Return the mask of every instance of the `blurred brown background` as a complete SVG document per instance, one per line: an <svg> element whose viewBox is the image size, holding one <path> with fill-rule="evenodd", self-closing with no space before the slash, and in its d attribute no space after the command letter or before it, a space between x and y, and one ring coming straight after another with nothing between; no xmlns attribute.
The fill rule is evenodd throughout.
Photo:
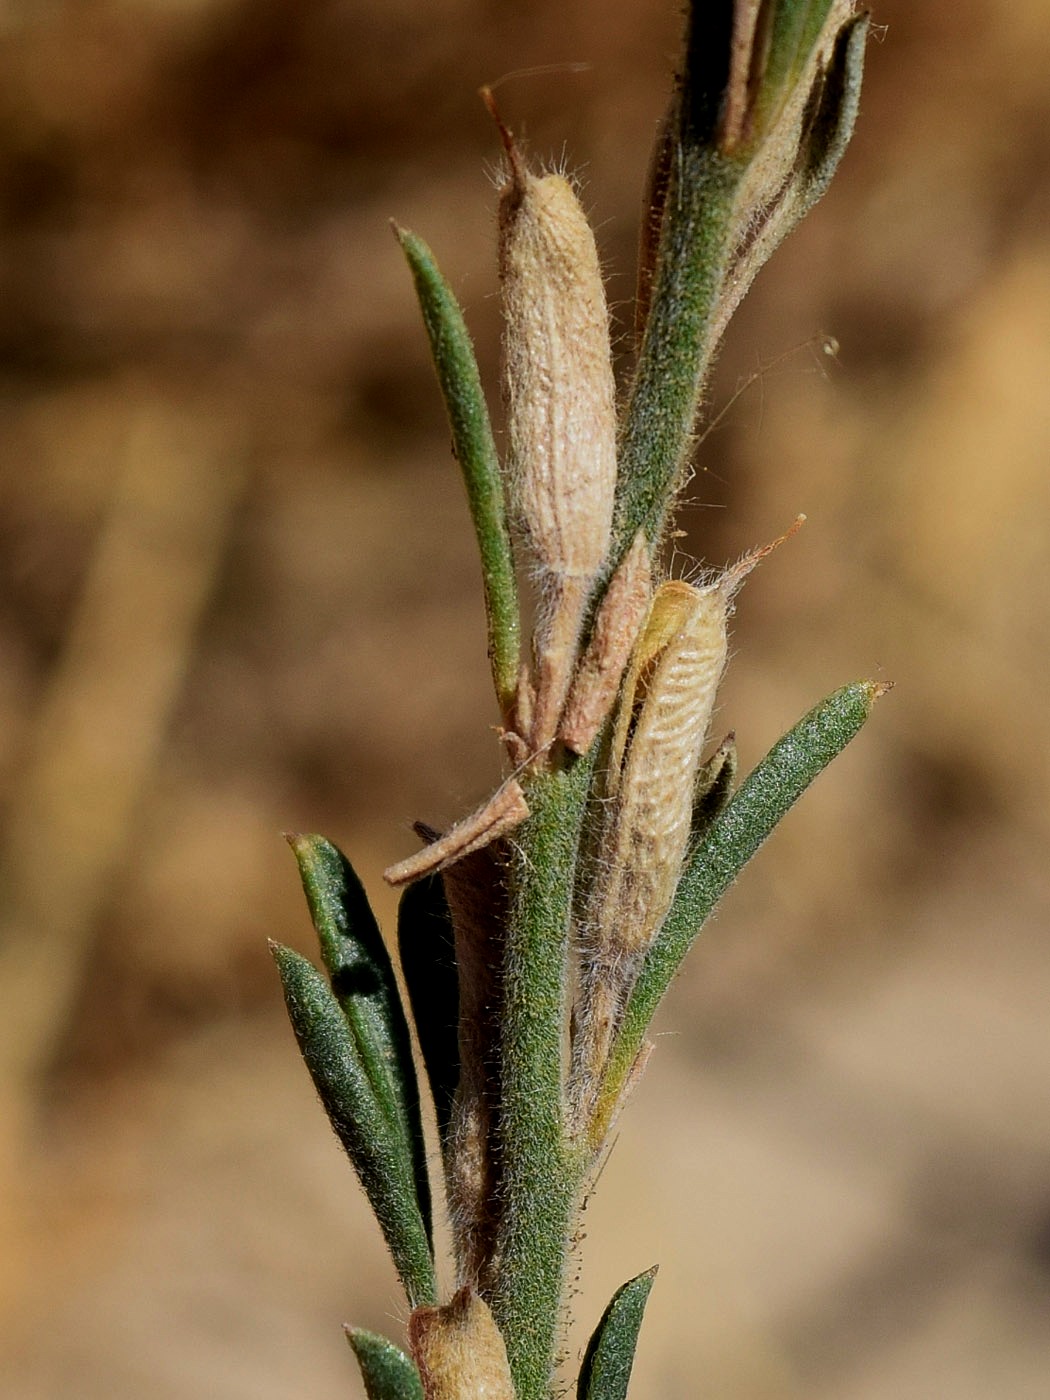
<svg viewBox="0 0 1050 1400"><path fill-rule="evenodd" d="M0 12L0 741L3 951L0 955L0 1373L11 1400L360 1395L341 1321L400 1335L403 1310L375 1227L314 1101L281 1011L265 938L312 941L282 828L321 830L347 848L390 918L379 869L413 848L409 820L448 821L481 796L498 770L473 543L408 278L386 225L392 214L427 237L465 303L490 386L497 378L491 128L474 91L510 70L564 64L501 89L504 111L537 154L581 169L624 330L642 175L677 43L677 6L653 0L442 0L8 0ZM589 1213L572 1356L617 1283L661 1260L631 1394L675 1400L1025 1400L1050 1394L1050 974L1046 702L1050 637L1050 21L1044 0L879 0L860 127L831 195L766 270L730 332L712 399L719 410L758 372L701 447L682 548L717 564L775 536L801 509L810 522L742 594L721 718L750 764L815 699L846 680L873 674L898 682L867 731L790 817L695 952L662 1017L659 1048Z"/></svg>

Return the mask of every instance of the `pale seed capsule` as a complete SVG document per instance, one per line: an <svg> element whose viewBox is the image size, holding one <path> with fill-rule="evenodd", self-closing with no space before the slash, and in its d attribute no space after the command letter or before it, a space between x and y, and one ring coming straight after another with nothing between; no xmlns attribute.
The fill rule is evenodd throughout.
<svg viewBox="0 0 1050 1400"><path fill-rule="evenodd" d="M735 766L731 739L724 741L704 780L700 776L700 760L727 655L727 626L734 595L752 569L800 527L802 515L784 536L749 554L707 586L696 587L674 580L658 588L624 680L611 741L606 790L608 809L595 854L593 881L581 915L581 972L572 1055L571 1099L578 1130L590 1126L610 1046L645 952L658 933L672 903L695 828L712 819L725 799ZM712 803L695 805L707 783Z"/></svg>
<svg viewBox="0 0 1050 1400"><path fill-rule="evenodd" d="M676 580L664 584L656 593L624 683L611 745L607 789L609 808L595 858L594 882L583 913L578 1032L573 1048L572 1096L578 1124L588 1121L611 1041L642 956L670 909L690 840L695 787L703 748L727 654L727 621L731 594L725 576L701 589Z"/></svg>
<svg viewBox="0 0 1050 1400"><path fill-rule="evenodd" d="M616 415L607 308L595 240L570 182L558 174L536 177L528 171L505 131L511 174L500 196L500 281L505 321L504 385L508 414L508 491L512 525L538 596L534 654L535 705L530 738L534 752L554 738L575 662L581 625L592 583L605 558L610 538L616 475Z"/></svg>
<svg viewBox="0 0 1050 1400"><path fill-rule="evenodd" d="M606 873L587 931L598 949L615 945L618 959L645 949L670 906L689 840L696 777L727 653L727 623L729 599L720 581L700 589L674 580L658 590L624 697L614 742L609 781L613 808L599 858Z"/></svg>
<svg viewBox="0 0 1050 1400"><path fill-rule="evenodd" d="M438 1308L416 1308L409 1320L409 1337L427 1400L516 1400L504 1342L487 1305L469 1286L457 1291L449 1304Z"/></svg>

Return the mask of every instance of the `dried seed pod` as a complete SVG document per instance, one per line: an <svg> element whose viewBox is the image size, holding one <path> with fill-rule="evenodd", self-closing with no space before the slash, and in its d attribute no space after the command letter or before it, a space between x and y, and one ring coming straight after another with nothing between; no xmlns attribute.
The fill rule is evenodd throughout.
<svg viewBox="0 0 1050 1400"><path fill-rule="evenodd" d="M644 627L637 640L622 687L617 715L612 737L606 790L611 796L618 791L629 735L638 717L639 708L648 689L655 666L672 640L681 629L694 605L696 590L682 581L668 581L660 587L651 602Z"/></svg>
<svg viewBox="0 0 1050 1400"><path fill-rule="evenodd" d="M501 125L511 172L499 199L500 286L505 320L504 385L508 416L508 492L512 526L537 593L537 619L533 645L536 698L529 738L534 752L553 740L576 659L580 630L591 587L609 546L616 478L616 410L606 302L594 237L572 186L561 174L535 176L527 169L508 132Z"/></svg>
<svg viewBox="0 0 1050 1400"><path fill-rule="evenodd" d="M670 904L690 837L700 760L727 655L727 626L733 595L757 564L799 529L805 517L800 515L787 533L752 553L701 588L673 579L657 590L625 680L611 746L607 788L612 804L598 859L608 874L592 901L587 933L597 948L615 948L618 960L643 950L656 932Z"/></svg>
<svg viewBox="0 0 1050 1400"><path fill-rule="evenodd" d="M608 785L613 804L598 858L605 877L588 913L588 937L597 949L614 949L617 962L645 948L669 908L689 839L696 776L727 652L728 597L721 580L700 589L672 580L657 592L624 696L615 736Z"/></svg>
<svg viewBox="0 0 1050 1400"><path fill-rule="evenodd" d="M463 1287L444 1308L421 1307L414 1310L409 1321L409 1338L423 1384L426 1400L515 1400L515 1392L503 1339L484 1300L469 1287Z"/></svg>
<svg viewBox="0 0 1050 1400"><path fill-rule="evenodd" d="M607 1053L642 958L671 906L698 816L695 809L701 757L727 655L727 626L734 594L757 563L801 526L801 515L783 537L748 555L709 584L697 588L682 581L668 581L657 590L623 684L611 743L606 788L609 807L594 859L594 877L582 912L581 945L582 967L572 1071L572 1095L578 1128L584 1128L591 1116ZM727 792L735 764L730 739L714 758L708 781L714 791L723 773Z"/></svg>
<svg viewBox="0 0 1050 1400"><path fill-rule="evenodd" d="M663 584L656 594L622 689L607 778L608 812L596 853L593 883L583 911L578 1031L573 1047L572 1094L578 1126L582 1129L589 1120L610 1043L642 956L670 908L690 839L695 786L701 755L727 653L727 622L730 595L725 576L701 589L676 580Z"/></svg>

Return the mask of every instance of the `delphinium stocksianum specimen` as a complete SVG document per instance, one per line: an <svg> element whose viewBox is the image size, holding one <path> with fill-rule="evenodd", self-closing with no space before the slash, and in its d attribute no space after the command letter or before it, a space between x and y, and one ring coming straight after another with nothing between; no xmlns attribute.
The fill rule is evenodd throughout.
<svg viewBox="0 0 1050 1400"><path fill-rule="evenodd" d="M436 1118L453 1247L454 1284L439 1291L433 1250L431 1193L409 1030L393 969L361 884L340 851L316 835L292 838L327 974L285 947L274 948L293 1028L322 1102L372 1204L409 1300L408 1352L363 1330L348 1330L370 1400L548 1400L564 1321L564 1295L579 1207L608 1147L610 1128L649 1057L648 1025L690 945L744 865L812 780L861 728L883 687L870 681L845 686L807 714L738 786L732 738L708 740L735 593L768 546L696 584L668 578L662 562L674 501L687 475L712 357L732 313L773 249L823 193L847 145L856 113L868 20L847 0L705 0L688 17L684 61L654 155L642 229L634 373L618 412L605 297L593 236L569 180L532 170L486 93L506 154L499 208L499 274L504 317L505 452L499 458L464 318L429 249L415 234L396 229L416 286L480 548L492 671L509 774L488 802L444 834L419 825L422 849L385 873L402 886L396 944ZM621 1287L595 1330L578 1378L578 1400L623 1400L653 1271Z"/></svg>

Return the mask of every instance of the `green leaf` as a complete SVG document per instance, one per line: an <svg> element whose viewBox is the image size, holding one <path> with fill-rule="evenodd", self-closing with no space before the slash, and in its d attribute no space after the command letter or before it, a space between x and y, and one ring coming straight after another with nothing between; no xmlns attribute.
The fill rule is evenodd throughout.
<svg viewBox="0 0 1050 1400"><path fill-rule="evenodd" d="M770 26L769 39L756 102L756 124L760 129L771 125L790 92L804 74L817 43L837 0L774 0L768 7L772 12L767 22Z"/></svg>
<svg viewBox="0 0 1050 1400"><path fill-rule="evenodd" d="M578 1400L625 1400L633 1364L638 1335L647 1301L657 1270L655 1266L625 1284L615 1293L591 1339L584 1357L577 1389Z"/></svg>
<svg viewBox="0 0 1050 1400"><path fill-rule="evenodd" d="M331 1124L356 1170L382 1230L412 1306L436 1301L434 1267L427 1227L421 1210L413 1173L413 1162L402 1137L377 1097L351 1027L324 977L304 958L290 949L270 944L282 981L287 1009L302 1054Z"/></svg>
<svg viewBox="0 0 1050 1400"><path fill-rule="evenodd" d="M442 1145L446 1142L454 1097L460 1074L458 1031L459 1011L459 991L454 932L442 875L433 874L407 886L400 899L398 917L398 942L401 965L421 1052L431 1088Z"/></svg>
<svg viewBox="0 0 1050 1400"><path fill-rule="evenodd" d="M394 225L413 276L452 433L453 448L462 471L481 558L493 680L503 713L509 713L514 699L519 660L520 624L515 568L499 462L484 395L470 337L460 308L426 244L417 236Z"/></svg>
<svg viewBox="0 0 1050 1400"><path fill-rule="evenodd" d="M420 1209L430 1238L431 1232L431 1203L417 1081L408 1028L391 961L361 882L343 854L322 836L296 835L288 838L298 863L311 914L333 990L351 1030L376 1100L403 1144L404 1153L412 1163Z"/></svg>
<svg viewBox="0 0 1050 1400"><path fill-rule="evenodd" d="M615 1040L591 1132L592 1142L600 1142L611 1120L654 1013L701 928L745 865L814 779L862 728L874 703L889 687L875 682L859 682L839 690L820 703L783 736L746 779L694 851L681 880L667 918L647 952Z"/></svg>
<svg viewBox="0 0 1050 1400"><path fill-rule="evenodd" d="M813 206L826 190L850 141L859 109L866 45L870 27L870 14L863 13L856 16L840 30L823 76L818 101L807 133L805 145L805 166L800 218Z"/></svg>
<svg viewBox="0 0 1050 1400"><path fill-rule="evenodd" d="M346 1327L346 1335L358 1361L364 1381L367 1400L424 1400L424 1391L416 1366L397 1346L383 1337L365 1330Z"/></svg>

